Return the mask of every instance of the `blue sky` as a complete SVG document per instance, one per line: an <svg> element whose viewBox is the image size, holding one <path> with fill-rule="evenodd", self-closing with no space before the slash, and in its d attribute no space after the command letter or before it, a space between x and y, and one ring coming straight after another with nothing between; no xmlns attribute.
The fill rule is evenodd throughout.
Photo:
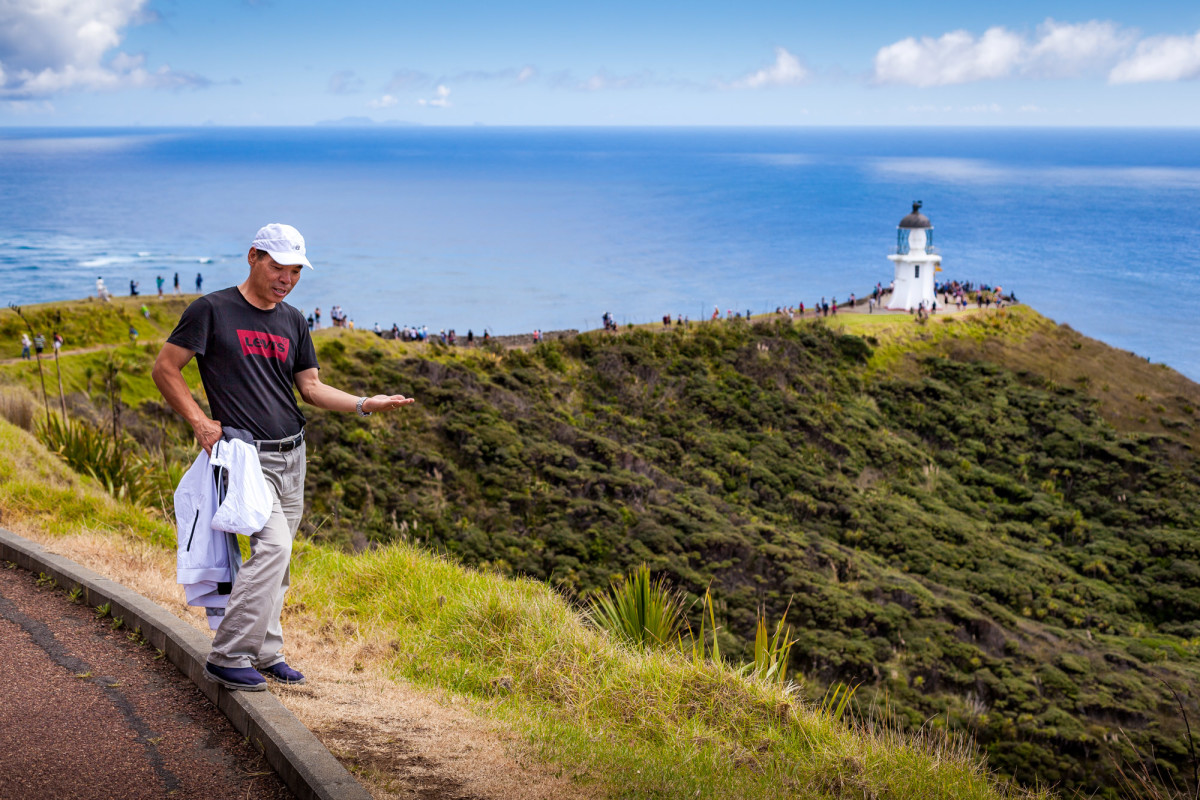
<svg viewBox="0 0 1200 800"><path fill-rule="evenodd" d="M608 2L603 4L466 2L420 3L275 0L0 0L0 125L304 125L349 118L431 125L1200 125L1200 4L1194 0L1141 3L1094 2L910 3L850 0L839 2Z"/></svg>

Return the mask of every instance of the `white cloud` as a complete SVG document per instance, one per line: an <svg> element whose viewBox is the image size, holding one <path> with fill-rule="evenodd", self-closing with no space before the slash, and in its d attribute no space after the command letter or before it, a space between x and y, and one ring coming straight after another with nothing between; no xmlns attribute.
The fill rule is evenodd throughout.
<svg viewBox="0 0 1200 800"><path fill-rule="evenodd" d="M349 70L343 70L335 73L331 76L328 85L328 92L334 94L340 95L356 93L362 89L364 84L363 80L357 77L353 71Z"/></svg>
<svg viewBox="0 0 1200 800"><path fill-rule="evenodd" d="M643 88L656 82L653 75L648 72L639 73L628 75L615 75L604 69L600 69L588 78L584 79L579 78L569 71L563 71L552 75L549 82L551 87L586 92L594 92L614 90L625 90Z"/></svg>
<svg viewBox="0 0 1200 800"><path fill-rule="evenodd" d="M1167 36L1148 38L1139 43L1133 54L1115 65L1109 75L1109 82L1116 84L1195 79L1200 77L1200 32L1193 36Z"/></svg>
<svg viewBox="0 0 1200 800"><path fill-rule="evenodd" d="M538 76L538 70L533 66L527 65L519 69L510 67L496 70L476 70L447 73L437 76L419 70L407 69L397 70L384 88L389 93L420 90L450 83L456 83L505 81L521 84L527 83Z"/></svg>
<svg viewBox="0 0 1200 800"><path fill-rule="evenodd" d="M1095 20L1077 24L1063 23L1048 18L1038 29L1037 39L1029 45L1025 58L1024 72L1035 76L1053 78L1072 77L1091 72L1101 72L1131 46L1137 36L1131 31L1123 31L1115 23Z"/></svg>
<svg viewBox="0 0 1200 800"><path fill-rule="evenodd" d="M1110 22L1093 20L1081 23L1063 23L1047 18L1032 37L1017 33L1000 26L990 28L979 38L964 30L953 31L938 37L908 38L880 49L875 56L874 80L879 83L902 84L924 87L958 84L1018 76L1038 78L1065 78L1088 74L1101 74L1133 45L1137 35Z"/></svg>
<svg viewBox="0 0 1200 800"><path fill-rule="evenodd" d="M798 58L782 47L776 47L776 59L774 64L763 68L736 81L730 85L734 88L761 88L765 87L798 85L804 82L810 77L810 73L801 63Z"/></svg>
<svg viewBox="0 0 1200 800"><path fill-rule="evenodd" d="M417 101L419 105L446 108L452 105L449 97L451 90L444 85L438 85L436 89L437 98L429 99L422 98Z"/></svg>
<svg viewBox="0 0 1200 800"><path fill-rule="evenodd" d="M55 112L55 108L51 102L46 100L39 101L11 100L4 104L8 111L14 114L20 115L33 114L51 114Z"/></svg>
<svg viewBox="0 0 1200 800"><path fill-rule="evenodd" d="M979 80L1005 77L1013 71L1022 48L1022 43L1019 37L1002 27L989 28L979 40L963 30L947 33L937 39L924 37L920 40L911 37L880 49L875 58L875 80L880 83L908 84L923 87L963 83Z"/></svg>
<svg viewBox="0 0 1200 800"><path fill-rule="evenodd" d="M0 96L21 99L37 99L72 90L107 90L125 88L195 88L209 85L210 81L196 74L174 71L167 64L151 70L146 67L144 56L116 52L105 64L105 57L121 44L123 29L157 18L153 13L144 10L145 0L0 0Z"/></svg>
<svg viewBox="0 0 1200 800"><path fill-rule="evenodd" d="M381 97L370 101L366 104L373 109L382 109L391 107L397 105L398 100L394 95L386 94Z"/></svg>
<svg viewBox="0 0 1200 800"><path fill-rule="evenodd" d="M432 84L433 80L431 76L421 71L404 69L406 70L397 70L385 88L386 92L392 92L423 88Z"/></svg>

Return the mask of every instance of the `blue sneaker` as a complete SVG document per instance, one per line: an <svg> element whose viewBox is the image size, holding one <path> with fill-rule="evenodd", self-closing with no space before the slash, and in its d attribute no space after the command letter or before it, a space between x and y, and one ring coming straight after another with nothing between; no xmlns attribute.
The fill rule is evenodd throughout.
<svg viewBox="0 0 1200 800"><path fill-rule="evenodd" d="M298 685L306 683L306 679L304 675L298 671L290 667L284 662L279 662L262 670L262 674L271 679L277 682L290 685Z"/></svg>
<svg viewBox="0 0 1200 800"><path fill-rule="evenodd" d="M209 678L232 690L251 691L266 691L266 679L257 671L252 668L229 668L221 667L210 662L206 662L205 671Z"/></svg>

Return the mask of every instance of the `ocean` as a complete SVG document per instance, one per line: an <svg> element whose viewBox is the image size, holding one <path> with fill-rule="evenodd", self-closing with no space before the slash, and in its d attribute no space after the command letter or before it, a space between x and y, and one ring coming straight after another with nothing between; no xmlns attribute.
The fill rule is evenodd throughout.
<svg viewBox="0 0 1200 800"><path fill-rule="evenodd" d="M152 296L157 275L192 292L199 272L206 292L235 284L246 275L245 253L257 227L268 222L290 222L304 233L315 271L307 271L288 301L306 311L341 305L358 327L414 325L498 334L599 326L606 311L622 323L657 320L664 314L707 317L715 307L760 313L783 305L866 294L876 282L889 283L896 225L918 199L932 222L945 278L1000 285L1054 320L1200 380L1200 337L1193 319L1192 282L1200 273L1200 130L818 128L814 129L379 128L0 129L0 305L86 297L100 276L115 294L127 294L131 279Z"/></svg>

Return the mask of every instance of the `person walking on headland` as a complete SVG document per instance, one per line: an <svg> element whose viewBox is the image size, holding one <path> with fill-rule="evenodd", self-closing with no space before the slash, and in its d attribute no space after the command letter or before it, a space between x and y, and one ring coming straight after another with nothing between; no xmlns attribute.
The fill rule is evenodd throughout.
<svg viewBox="0 0 1200 800"><path fill-rule="evenodd" d="M180 286L179 273L175 271L174 275L173 294L181 294Z"/></svg>
<svg viewBox="0 0 1200 800"><path fill-rule="evenodd" d="M202 275L199 271L196 276L195 284L196 292L201 294L203 279Z"/></svg>
<svg viewBox="0 0 1200 800"><path fill-rule="evenodd" d="M157 357L152 376L164 398L192 427L198 443L208 453L220 439L237 438L254 443L272 499L272 512L265 528L251 536L251 557L236 574L223 623L218 627L205 668L207 676L231 689L264 690L267 678L291 685L305 682L305 676L285 663L280 617L288 582L292 544L303 513L305 468L304 416L296 404L294 388L304 401L319 408L368 416L375 412L398 409L415 401L402 395L356 396L322 383L314 347L304 316L284 301L296 285L308 261L303 236L290 225L271 224L259 229L246 255L250 273L241 284L211 293L191 302ZM181 371L195 356L212 411L211 419L197 404Z"/></svg>
<svg viewBox="0 0 1200 800"><path fill-rule="evenodd" d="M162 298L164 294L163 290L165 279L160 275L156 276L156 280L157 294L159 298Z"/></svg>
<svg viewBox="0 0 1200 800"><path fill-rule="evenodd" d="M23 332L21 336L22 353L21 358L24 360L31 360L31 352L32 342L29 337L28 334Z"/></svg>

